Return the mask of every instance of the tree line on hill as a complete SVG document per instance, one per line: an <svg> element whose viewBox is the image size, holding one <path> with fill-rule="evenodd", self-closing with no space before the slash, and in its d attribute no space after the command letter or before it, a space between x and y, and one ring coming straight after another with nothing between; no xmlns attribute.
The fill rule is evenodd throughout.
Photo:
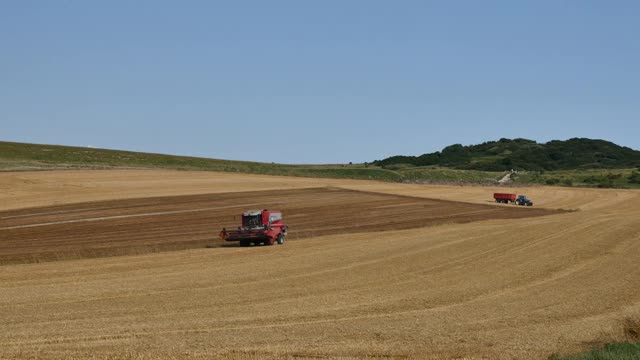
<svg viewBox="0 0 640 360"><path fill-rule="evenodd" d="M508 139L504 138L497 141L491 141L476 145L464 146L460 144L456 144L445 147L442 151L415 156L394 156L381 160L376 160L371 164L383 167L396 166L440 166L461 169L491 171L520 170L537 171L550 170L597 169L615 169L640 167L640 152L608 141L583 138L573 138L565 141L555 140L544 143L526 139Z"/></svg>

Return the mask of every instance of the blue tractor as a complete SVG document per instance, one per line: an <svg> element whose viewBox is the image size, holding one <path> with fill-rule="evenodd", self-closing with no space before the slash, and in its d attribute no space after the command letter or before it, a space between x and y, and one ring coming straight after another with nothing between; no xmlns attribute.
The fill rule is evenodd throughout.
<svg viewBox="0 0 640 360"><path fill-rule="evenodd" d="M524 195L519 195L515 201L516 206L517 205L526 206L533 206L533 202Z"/></svg>

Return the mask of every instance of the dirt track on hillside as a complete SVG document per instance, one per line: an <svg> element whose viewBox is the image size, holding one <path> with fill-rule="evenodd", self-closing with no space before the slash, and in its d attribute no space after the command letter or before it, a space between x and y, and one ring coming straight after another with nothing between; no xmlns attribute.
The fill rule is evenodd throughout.
<svg viewBox="0 0 640 360"><path fill-rule="evenodd" d="M622 319L640 316L640 191L535 187L521 190L537 202L533 209L504 208L515 213L543 207L580 210L546 216L454 223L386 232L375 231L317 236L272 247L217 247L132 256L0 266L0 357L68 358L73 357L118 358L296 358L337 357L545 359L551 354L585 350L602 341L623 340ZM154 173L56 172L11 175L13 181L33 181L9 188L6 197L13 205L66 203L123 198L139 195L156 196L165 190L173 195L211 193L211 182L219 192L333 186L391 194L467 201L499 210L505 206L489 205L487 195L496 189L479 187L425 186L346 181L275 178L228 174L161 173L158 182L147 182ZM375 204L392 201L384 211L407 213L396 201L421 202L412 198L394 198L367 194ZM360 206L348 195L337 207ZM15 218L12 226L29 225L31 220ZM117 209L117 213L135 214L136 208ZM173 203L164 205L170 211L184 209ZM13 210L14 215L27 214L34 209ZM58 219L73 220L78 214L69 213ZM207 205L214 195L203 195L203 204ZM163 227L166 218L158 217L154 223ZM302 220L289 211L291 222ZM131 189L127 190L127 176L131 176ZM296 225L302 232L305 220ZM406 204L407 210L420 207Z"/></svg>
<svg viewBox="0 0 640 360"><path fill-rule="evenodd" d="M399 230L444 224L463 223L492 219L510 219L555 214L552 210L506 206L492 206L329 188L306 189L176 196L83 203L0 212L0 264L49 261L56 260L138 254L153 252L232 245L238 243L225 243L216 236L222 227L233 228L240 223L239 215L243 210L269 208L283 210L290 229L289 241L325 235Z"/></svg>

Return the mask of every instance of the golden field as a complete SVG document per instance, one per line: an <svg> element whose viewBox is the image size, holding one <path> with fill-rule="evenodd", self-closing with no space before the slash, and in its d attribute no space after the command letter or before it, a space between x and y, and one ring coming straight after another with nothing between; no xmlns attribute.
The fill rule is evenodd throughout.
<svg viewBox="0 0 640 360"><path fill-rule="evenodd" d="M623 339L622 320L640 315L640 191L533 187L512 190L529 196L536 203L533 209L510 207L508 211L573 210L532 217L475 219L471 222L441 222L419 227L386 231L382 228L293 239L283 246L242 248L238 247L201 248L147 254L0 266L0 358L219 358L352 358L357 357L543 359L554 353L568 353L587 349L595 343ZM261 176L205 172L107 171L0 172L0 211L38 213L38 208L101 201L258 191L273 195L285 190L328 188L470 203L474 206L505 207L491 203L491 192L511 190L476 186L433 186L341 180ZM0 228L8 227L8 220L0 217ZM211 227L212 240L219 229ZM38 237L23 240L37 242Z"/></svg>

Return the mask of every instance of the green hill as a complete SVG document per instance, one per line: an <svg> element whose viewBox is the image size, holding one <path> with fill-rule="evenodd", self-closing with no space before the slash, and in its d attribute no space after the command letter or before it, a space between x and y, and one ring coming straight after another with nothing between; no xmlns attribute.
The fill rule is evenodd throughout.
<svg viewBox="0 0 640 360"><path fill-rule="evenodd" d="M429 153L418 156L395 156L382 160L376 160L372 164L385 168L392 165L427 166L434 165L458 169L491 171L522 170L535 171L548 170L603 169L616 169L631 168L640 166L640 152L627 147L623 147L608 141L582 138L575 138L564 141L555 140L545 143L538 143L534 141L525 139L503 139L492 141L476 145L465 146L458 144L448 146L439 152Z"/></svg>
<svg viewBox="0 0 640 360"><path fill-rule="evenodd" d="M150 153L69 146L32 144L9 142L0 142L0 171L52 170L57 169L112 169L117 168L146 169L198 170L293 176L360 179L373 179L387 181L400 181L404 178L396 172L380 168L361 165L292 165L269 163L224 160L196 157L180 156Z"/></svg>
<svg viewBox="0 0 640 360"><path fill-rule="evenodd" d="M0 142L0 171L52 170L57 169L163 169L215 171L273 175L332 178L361 179L400 182L459 183L493 184L505 174L501 172L472 171L441 168L428 168L413 167L405 169L393 168L386 169L368 164L288 165L284 164L237 161L147 153L93 148L8 142Z"/></svg>
<svg viewBox="0 0 640 360"><path fill-rule="evenodd" d="M472 184L495 185L506 173L505 169L528 169L533 167L520 167L521 155L528 156L524 148L542 148L546 155L545 146L556 146L557 167L561 168L587 157L577 145L572 147L573 155L568 151L563 152L561 144L573 141L542 144L523 139L511 140L503 140L470 147L452 145L441 152L415 157L395 157L369 164L287 165L283 164L225 160L81 147L0 142L0 171L54 170L75 169L161 169L215 171L273 175L327 178L360 179L399 182L443 184ZM512 184L533 184L598 187L640 188L640 172L631 166L614 169L612 165L620 166L621 159L630 164L634 161L628 152L634 155L639 152L602 141L610 147L613 151L601 152L594 162L568 170L546 171L542 170L522 171L511 175ZM541 166L533 169L546 169L543 162L538 162ZM421 166L425 158L429 165ZM507 161L511 161L512 166L507 166ZM601 141L595 141L598 147Z"/></svg>

